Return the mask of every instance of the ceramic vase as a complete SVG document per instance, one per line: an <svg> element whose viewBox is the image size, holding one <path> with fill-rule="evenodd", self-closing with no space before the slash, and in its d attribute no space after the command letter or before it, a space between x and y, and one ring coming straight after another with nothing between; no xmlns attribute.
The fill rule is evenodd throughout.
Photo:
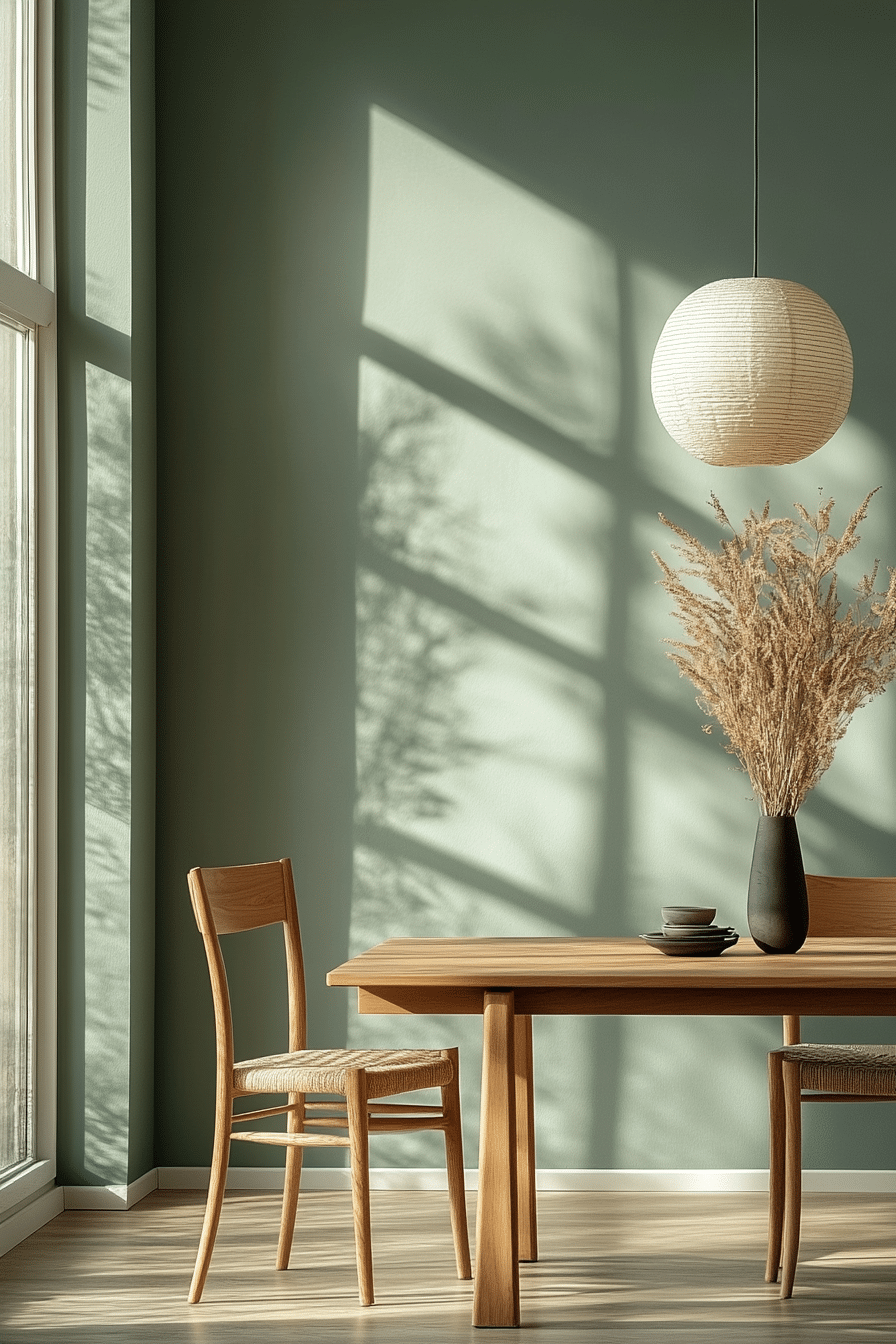
<svg viewBox="0 0 896 1344"><path fill-rule="evenodd" d="M759 818L749 882L747 910L748 927L753 940L763 952L771 954L794 953L801 947L807 935L809 918L806 884L795 816L763 816Z"/></svg>

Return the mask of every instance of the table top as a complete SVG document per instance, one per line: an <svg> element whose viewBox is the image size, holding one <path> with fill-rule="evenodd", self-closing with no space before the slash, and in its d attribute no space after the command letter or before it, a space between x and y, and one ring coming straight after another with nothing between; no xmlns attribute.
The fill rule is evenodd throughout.
<svg viewBox="0 0 896 1344"><path fill-rule="evenodd" d="M671 957L652 948L637 938L557 938L393 938L356 956L327 974L329 986L459 987L474 988L623 988L756 989L786 986L823 989L896 989L896 938L810 938L798 953L790 955L765 955L747 937L719 957Z"/></svg>

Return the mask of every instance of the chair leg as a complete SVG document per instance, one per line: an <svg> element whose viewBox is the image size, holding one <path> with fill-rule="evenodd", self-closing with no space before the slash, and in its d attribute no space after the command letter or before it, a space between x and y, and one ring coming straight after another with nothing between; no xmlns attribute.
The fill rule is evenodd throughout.
<svg viewBox="0 0 896 1344"><path fill-rule="evenodd" d="M366 1307L374 1303L373 1269L370 1221L369 1140L366 1073L363 1068L349 1070L346 1075L346 1101L350 1148L353 1210L360 1303Z"/></svg>
<svg viewBox="0 0 896 1344"><path fill-rule="evenodd" d="M287 1146L285 1169L284 1191L276 1265L277 1270L287 1270L293 1239L302 1168L303 1146ZM297 1109L287 1114L287 1133L302 1133L304 1126L304 1096L300 1094L289 1094L290 1104L297 1104Z"/></svg>
<svg viewBox="0 0 896 1344"><path fill-rule="evenodd" d="M203 1291L214 1247L224 1196L230 1148L230 1132L232 1120L232 1109L231 1098L218 1097L212 1161L206 1209L188 1301L192 1305L199 1302Z"/></svg>
<svg viewBox="0 0 896 1344"><path fill-rule="evenodd" d="M789 1298L792 1294L799 1248L801 1209L801 1069L798 1062L784 1062L782 1071L786 1121L785 1194L781 1298Z"/></svg>
<svg viewBox="0 0 896 1344"><path fill-rule="evenodd" d="M779 1054L770 1052L768 1058L769 1108L769 1142L770 1146L768 1250L765 1281L771 1283L776 1282L779 1275L784 1214L785 1144L786 1133L782 1061Z"/></svg>
<svg viewBox="0 0 896 1344"><path fill-rule="evenodd" d="M471 1280L472 1274L464 1186L464 1168L459 1084L459 1050L455 1047L442 1051L442 1055L451 1059L453 1066L453 1081L440 1089L443 1109L447 1123L444 1133L450 1211L458 1278Z"/></svg>

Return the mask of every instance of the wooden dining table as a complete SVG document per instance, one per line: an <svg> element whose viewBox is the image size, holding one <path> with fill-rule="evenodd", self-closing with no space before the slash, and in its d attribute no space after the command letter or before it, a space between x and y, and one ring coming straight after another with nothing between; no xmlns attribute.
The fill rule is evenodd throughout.
<svg viewBox="0 0 896 1344"><path fill-rule="evenodd" d="M482 1328L519 1326L519 1261L536 1260L532 1015L896 1016L896 938L810 939L796 955L765 955L747 938L717 957L668 957L637 938L393 938L354 957L328 974L328 985L357 987L360 1014L463 1014L483 1017L482 1089L473 1324Z"/></svg>

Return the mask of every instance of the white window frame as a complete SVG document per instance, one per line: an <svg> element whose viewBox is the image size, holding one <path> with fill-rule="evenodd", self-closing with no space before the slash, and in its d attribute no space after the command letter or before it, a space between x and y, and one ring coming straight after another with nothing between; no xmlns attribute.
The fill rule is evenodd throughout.
<svg viewBox="0 0 896 1344"><path fill-rule="evenodd" d="M36 280L0 260L0 311L32 328L35 338L34 470L35 565L35 701L36 729L33 909L32 913L33 1049L33 1158L0 1183L0 1254L61 1209L61 1191L55 1191L56 1105L56 921L57 737L57 411L53 116L53 0L33 0L35 29L34 142L36 159L33 185L36 226Z"/></svg>

